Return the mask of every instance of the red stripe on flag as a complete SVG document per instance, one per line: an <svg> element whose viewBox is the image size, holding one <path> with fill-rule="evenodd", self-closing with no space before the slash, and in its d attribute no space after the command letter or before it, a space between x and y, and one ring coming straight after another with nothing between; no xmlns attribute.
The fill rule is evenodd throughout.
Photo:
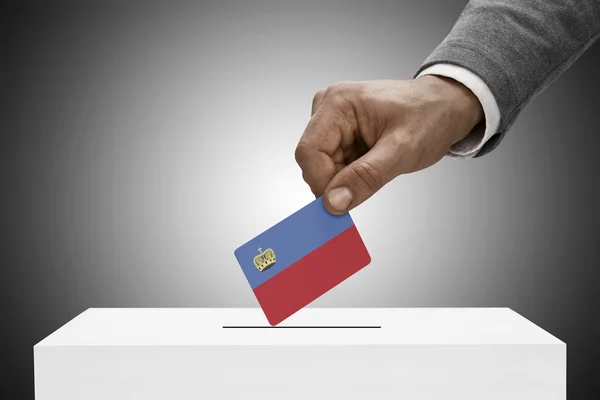
<svg viewBox="0 0 600 400"><path fill-rule="evenodd" d="M255 294L269 322L273 326L278 324L316 299L326 292L363 268L371 262L370 256L355 226L353 225L327 242L254 289Z"/></svg>

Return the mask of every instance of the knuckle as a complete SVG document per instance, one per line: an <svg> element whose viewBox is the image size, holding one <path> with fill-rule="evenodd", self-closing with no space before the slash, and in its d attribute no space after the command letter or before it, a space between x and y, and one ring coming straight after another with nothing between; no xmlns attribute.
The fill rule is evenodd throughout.
<svg viewBox="0 0 600 400"><path fill-rule="evenodd" d="M403 149L402 164L402 169L408 172L414 172L420 170L425 162L425 149L422 144L417 141L410 141L405 145Z"/></svg>
<svg viewBox="0 0 600 400"><path fill-rule="evenodd" d="M368 162L359 162L354 166L353 170L359 180L372 192L379 190L384 184L384 179L380 169Z"/></svg>
<svg viewBox="0 0 600 400"><path fill-rule="evenodd" d="M410 171L414 171L418 169L420 164L424 161L425 155L427 149L422 139L417 135L411 135L401 146L403 157L407 163L406 168Z"/></svg>
<svg viewBox="0 0 600 400"><path fill-rule="evenodd" d="M336 108L342 110L346 110L352 107L353 104L360 87L360 82L344 81L333 84L327 87L323 93L322 101L327 103L329 107Z"/></svg>
<svg viewBox="0 0 600 400"><path fill-rule="evenodd" d="M326 101L329 106L336 109L343 111L348 109L350 104L348 97L348 94L341 90L337 90L333 92L326 96Z"/></svg>
<svg viewBox="0 0 600 400"><path fill-rule="evenodd" d="M406 127L400 131L393 134L390 137L389 143L387 143L391 149L393 153L399 156L408 156L416 154L420 152L422 148L422 144L419 139L418 136L413 133L407 131Z"/></svg>
<svg viewBox="0 0 600 400"><path fill-rule="evenodd" d="M389 136L385 138L387 146L393 154L398 154L403 153L405 147L407 142L405 132L392 132Z"/></svg>
<svg viewBox="0 0 600 400"><path fill-rule="evenodd" d="M345 82L339 82L328 86L324 92L324 96L328 97L332 96L336 96L344 93L348 91L348 89L349 83L344 81Z"/></svg>
<svg viewBox="0 0 600 400"><path fill-rule="evenodd" d="M295 150L294 156L296 161L299 166L302 166L302 164L306 157L307 149L305 144L301 142L299 142Z"/></svg>
<svg viewBox="0 0 600 400"><path fill-rule="evenodd" d="M329 98L329 103L334 107L340 109L344 107L346 103L346 99L344 95L342 93L336 92L338 93L332 94Z"/></svg>
<svg viewBox="0 0 600 400"><path fill-rule="evenodd" d="M320 102L323 97L324 97L325 91L326 90L320 90L314 94L312 101L313 107Z"/></svg>

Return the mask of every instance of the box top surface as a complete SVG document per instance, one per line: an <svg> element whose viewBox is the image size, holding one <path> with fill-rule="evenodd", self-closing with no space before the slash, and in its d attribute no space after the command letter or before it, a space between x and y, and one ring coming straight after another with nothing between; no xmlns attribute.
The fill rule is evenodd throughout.
<svg viewBox="0 0 600 400"><path fill-rule="evenodd" d="M471 345L494 344L562 344L562 342L523 317L508 308L339 308L335 309L305 308L276 327L270 327L262 311L254 308L200 308L162 309L143 308L139 309L88 309L35 346L193 346L278 345Z"/></svg>

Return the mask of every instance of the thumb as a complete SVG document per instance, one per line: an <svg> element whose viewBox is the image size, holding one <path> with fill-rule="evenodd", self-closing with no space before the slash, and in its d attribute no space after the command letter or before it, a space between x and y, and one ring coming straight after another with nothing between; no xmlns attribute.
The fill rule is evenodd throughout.
<svg viewBox="0 0 600 400"><path fill-rule="evenodd" d="M331 180L325 189L324 198L324 206L331 213L337 215L347 212L364 202L389 182L399 175L400 165L400 157L397 144L393 142L393 137L387 136L382 138L364 155L339 171Z"/></svg>

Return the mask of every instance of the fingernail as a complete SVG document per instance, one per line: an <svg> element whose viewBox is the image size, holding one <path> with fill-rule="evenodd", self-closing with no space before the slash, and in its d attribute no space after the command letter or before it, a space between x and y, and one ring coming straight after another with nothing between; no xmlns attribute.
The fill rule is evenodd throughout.
<svg viewBox="0 0 600 400"><path fill-rule="evenodd" d="M332 208L338 211L345 211L350 205L352 201L352 193L348 188L344 187L339 187L341 188L336 188L331 190L328 196L329 202Z"/></svg>

